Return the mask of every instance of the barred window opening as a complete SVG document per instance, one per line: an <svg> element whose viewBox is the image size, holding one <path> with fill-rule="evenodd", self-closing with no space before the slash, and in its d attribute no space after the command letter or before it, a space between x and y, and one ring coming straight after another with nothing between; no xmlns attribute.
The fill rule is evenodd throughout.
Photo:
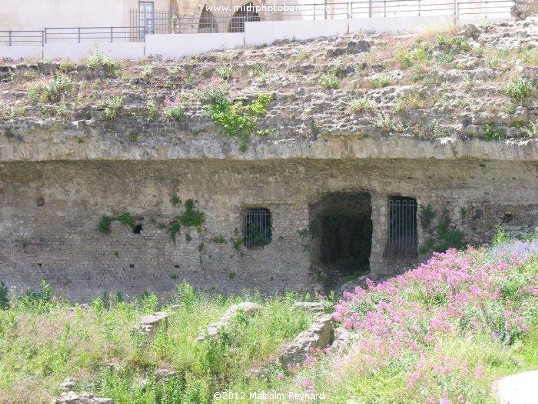
<svg viewBox="0 0 538 404"><path fill-rule="evenodd" d="M269 209L263 208L251 208L246 210L244 238L245 246L250 247L267 245L271 243L272 233L272 218Z"/></svg>
<svg viewBox="0 0 538 404"><path fill-rule="evenodd" d="M415 257L417 254L417 206L416 199L408 197L398 197L389 198L389 217L388 242L386 251L386 255L390 257Z"/></svg>

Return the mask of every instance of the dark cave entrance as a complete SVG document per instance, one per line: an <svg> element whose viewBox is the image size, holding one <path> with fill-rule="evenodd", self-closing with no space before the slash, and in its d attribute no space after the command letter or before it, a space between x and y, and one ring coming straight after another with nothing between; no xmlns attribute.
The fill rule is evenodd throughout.
<svg viewBox="0 0 538 404"><path fill-rule="evenodd" d="M329 283L341 281L348 277L355 277L368 272L372 241L371 198L370 193L336 193L328 195L310 209L311 218L312 256L312 263L321 267Z"/></svg>

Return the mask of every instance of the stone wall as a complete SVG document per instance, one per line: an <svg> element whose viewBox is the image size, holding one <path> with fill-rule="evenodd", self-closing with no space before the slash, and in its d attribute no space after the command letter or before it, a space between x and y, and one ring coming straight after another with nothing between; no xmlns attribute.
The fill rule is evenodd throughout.
<svg viewBox="0 0 538 404"><path fill-rule="evenodd" d="M447 209L454 225L464 232L467 240L476 243L490 240L495 225L504 222L514 226L537 223L538 193L536 189L537 166L535 162L464 160L345 159L339 160L292 159L248 161L208 159L186 159L155 161L90 161L0 162L0 280L20 288L38 285L43 278L72 299L87 300L105 290L135 297L148 289L164 297L174 291L175 285L185 278L200 290L238 293L244 288L257 289L264 293L292 289L308 290L318 286L319 276L312 268L309 240L310 208L330 193L365 192L371 195L373 231L370 265L374 274L395 273L415 263L395 261L383 257L387 236L387 202L390 195L414 196L420 205L430 204L439 212ZM273 220L272 241L268 246L248 249L240 243L243 227L242 212L245 207L265 207L271 210ZM182 210L171 202L175 195L183 201L192 198L207 218L200 231L182 229L174 245L165 227ZM142 227L141 234L134 234L130 228L114 221L109 234L101 234L96 227L102 215L116 216L128 211ZM419 246L425 238L419 225ZM461 218L462 207L468 214Z"/></svg>

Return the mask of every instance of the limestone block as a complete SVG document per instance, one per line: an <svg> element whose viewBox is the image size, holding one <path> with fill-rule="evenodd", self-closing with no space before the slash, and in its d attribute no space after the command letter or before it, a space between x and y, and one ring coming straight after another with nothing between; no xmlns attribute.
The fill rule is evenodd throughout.
<svg viewBox="0 0 538 404"><path fill-rule="evenodd" d="M323 349L330 345L333 341L334 337L334 322L332 314L322 315L317 321L315 321L309 329L299 334L292 343L291 343L284 349L279 358L281 364L285 366L290 364L303 362L311 351L317 348Z"/></svg>
<svg viewBox="0 0 538 404"><path fill-rule="evenodd" d="M218 322L211 324L204 330L200 333L197 339L198 342L202 342L207 338L212 338L217 336L220 329L228 327L232 321L236 318L239 313L243 313L245 315L252 315L258 312L262 308L259 304L251 302L243 302L238 304L232 305L220 319Z"/></svg>
<svg viewBox="0 0 538 404"><path fill-rule="evenodd" d="M107 398L96 397L93 395L85 393L80 394L80 395L72 391L61 393L61 395L52 402L58 404L114 404L114 400Z"/></svg>
<svg viewBox="0 0 538 404"><path fill-rule="evenodd" d="M164 312L157 312L157 313L150 315L142 317L139 323L139 330L146 334L149 337L153 336L157 327L161 326L161 324L166 328L168 324L167 319L170 313Z"/></svg>

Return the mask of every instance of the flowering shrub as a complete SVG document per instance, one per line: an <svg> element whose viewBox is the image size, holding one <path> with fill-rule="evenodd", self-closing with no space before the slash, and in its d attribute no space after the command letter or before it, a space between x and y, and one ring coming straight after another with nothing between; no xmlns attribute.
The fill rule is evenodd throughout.
<svg viewBox="0 0 538 404"><path fill-rule="evenodd" d="M364 375L382 369L397 369L406 375L406 392L417 397L436 397L430 402L474 402L489 394L488 390L478 386L481 373L480 364L458 356L446 357L444 353L451 341L465 339L470 346L493 345L501 351L523 337L538 315L538 279L536 275L538 266L538 242L515 241L488 249L470 248L463 252L452 249L444 253L436 253L428 262L405 274L377 285L368 280L366 289L357 287L354 292L346 292L343 299L335 306L335 319L343 324L346 329L357 331L359 340L354 357L361 357L361 365L356 371Z"/></svg>

